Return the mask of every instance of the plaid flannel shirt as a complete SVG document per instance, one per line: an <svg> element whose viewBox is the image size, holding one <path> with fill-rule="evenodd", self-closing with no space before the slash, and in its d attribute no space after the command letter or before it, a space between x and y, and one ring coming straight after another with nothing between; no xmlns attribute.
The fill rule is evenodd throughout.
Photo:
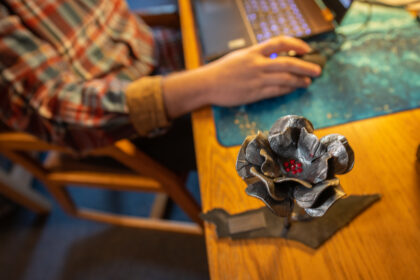
<svg viewBox="0 0 420 280"><path fill-rule="evenodd" d="M26 1L6 0L0 4L0 118L6 125L15 130L28 132L46 141L68 146L78 151L83 151L110 144L119 139L139 135L146 135L158 128L168 125L161 93L161 76L148 77L158 63L164 64L164 72L178 67L183 63L174 53L180 50L174 41L173 33L160 29L153 33L141 20L131 13L123 0L30 0ZM156 58L155 53L161 54Z"/></svg>

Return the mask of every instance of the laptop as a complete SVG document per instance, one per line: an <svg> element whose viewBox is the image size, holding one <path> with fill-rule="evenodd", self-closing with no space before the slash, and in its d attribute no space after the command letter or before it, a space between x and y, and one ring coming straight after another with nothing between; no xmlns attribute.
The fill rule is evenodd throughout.
<svg viewBox="0 0 420 280"><path fill-rule="evenodd" d="M302 38L307 38L333 31L336 25L340 23L351 4L352 0L228 0L192 0L201 42L203 57L208 62L218 58L233 50L249 46L279 35L284 35Z"/></svg>

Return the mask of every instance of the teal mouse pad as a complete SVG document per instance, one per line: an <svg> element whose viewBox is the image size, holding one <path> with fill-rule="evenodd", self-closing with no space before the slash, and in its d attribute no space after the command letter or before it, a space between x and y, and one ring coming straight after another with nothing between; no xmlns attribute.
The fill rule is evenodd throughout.
<svg viewBox="0 0 420 280"><path fill-rule="evenodd" d="M420 106L420 25L406 10L379 6L368 7L369 5L355 2L352 6L342 23L337 29L337 33L345 34L346 38L341 45L341 50L330 57L323 70L321 77L315 79L308 89L300 89L288 95L267 100L248 105L229 108L219 107L213 107L214 116L218 140L224 146L240 145L247 135L254 134L259 130L267 132L279 117L290 114L304 116L312 122L315 128L321 128L345 123L404 110L412 109ZM367 26L362 26L369 14L371 8L371 16ZM315 42L313 46L322 46L323 41Z"/></svg>

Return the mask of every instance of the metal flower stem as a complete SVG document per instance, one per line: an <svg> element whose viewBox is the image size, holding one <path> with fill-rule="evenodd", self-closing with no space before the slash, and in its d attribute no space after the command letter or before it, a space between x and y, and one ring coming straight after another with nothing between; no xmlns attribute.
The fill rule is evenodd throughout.
<svg viewBox="0 0 420 280"><path fill-rule="evenodd" d="M300 207L296 207L296 205L291 215L291 220L294 222L301 222L308 221L314 218L312 217L306 213L304 209Z"/></svg>
<svg viewBox="0 0 420 280"><path fill-rule="evenodd" d="M292 223L292 212L290 212L285 218L284 223L284 227L288 229L291 227Z"/></svg>
<svg viewBox="0 0 420 280"><path fill-rule="evenodd" d="M283 224L284 226L282 231L282 235L283 237L287 236L287 234L289 230L292 225L292 212L291 212L285 217L284 218Z"/></svg>
<svg viewBox="0 0 420 280"><path fill-rule="evenodd" d="M287 234L291 227L294 222L305 222L310 220L314 218L312 217L305 212L304 209L295 206L293 210L288 215L284 217L283 225L284 225L283 229L282 234L283 237L287 236Z"/></svg>

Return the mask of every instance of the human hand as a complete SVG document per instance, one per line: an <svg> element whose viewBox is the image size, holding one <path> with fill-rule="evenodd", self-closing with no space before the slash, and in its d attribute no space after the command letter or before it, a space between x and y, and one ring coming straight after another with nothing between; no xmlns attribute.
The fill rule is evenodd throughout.
<svg viewBox="0 0 420 280"><path fill-rule="evenodd" d="M272 97L286 94L300 87L307 87L311 82L310 77L315 77L321 75L321 69L318 65L310 63L294 57L280 56L274 59L270 58L270 54L285 52L292 50L301 55L310 51L310 47L304 42L298 39L287 37L277 37L258 45L236 51L223 57L218 60L197 69L175 73L164 77L162 84L163 100L168 117L172 119L206 105L232 106L245 104Z"/></svg>
<svg viewBox="0 0 420 280"><path fill-rule="evenodd" d="M207 90L207 99L208 103L222 106L232 106L245 104L272 97L286 94L295 90L295 89L309 86L311 82L311 77L318 77L321 73L321 69L318 65L301 60L297 58L285 56L279 56L273 59L269 57L271 54L285 52L292 50L301 55L310 51L310 47L303 41L295 38L287 37L276 37L257 45L230 53L222 58L203 67L200 71Z"/></svg>

